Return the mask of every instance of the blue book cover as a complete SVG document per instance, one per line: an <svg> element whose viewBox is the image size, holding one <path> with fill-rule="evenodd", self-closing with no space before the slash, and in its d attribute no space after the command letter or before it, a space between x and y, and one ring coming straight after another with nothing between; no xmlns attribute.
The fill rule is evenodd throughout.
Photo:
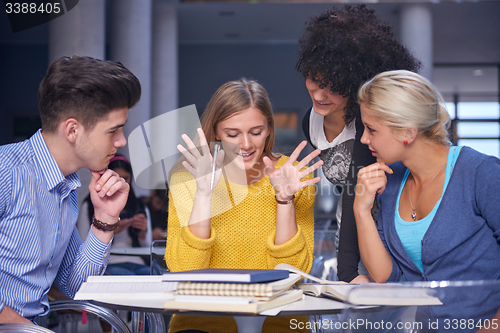
<svg viewBox="0 0 500 333"><path fill-rule="evenodd" d="M163 281L187 281L210 282L248 283L268 282L288 278L289 274L289 270L275 270L253 269L228 269L209 268L197 270L168 273L163 274Z"/></svg>

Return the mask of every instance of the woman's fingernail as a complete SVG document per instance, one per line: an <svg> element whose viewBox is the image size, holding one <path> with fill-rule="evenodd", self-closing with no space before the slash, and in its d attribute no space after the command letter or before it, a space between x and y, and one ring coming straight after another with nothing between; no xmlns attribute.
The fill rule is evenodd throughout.
<svg viewBox="0 0 500 333"><path fill-rule="evenodd" d="M390 168L389 167L390 171L390 174L393 174L393 170Z"/></svg>

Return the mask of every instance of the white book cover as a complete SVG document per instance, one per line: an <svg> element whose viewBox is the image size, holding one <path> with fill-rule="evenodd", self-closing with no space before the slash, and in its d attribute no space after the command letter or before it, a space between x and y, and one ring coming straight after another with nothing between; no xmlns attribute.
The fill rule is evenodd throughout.
<svg viewBox="0 0 500 333"><path fill-rule="evenodd" d="M174 298L174 292L177 287L177 283L173 282L145 282L141 281L123 282L93 282L84 282L74 297L75 300L98 300L125 299L159 299L168 300Z"/></svg>

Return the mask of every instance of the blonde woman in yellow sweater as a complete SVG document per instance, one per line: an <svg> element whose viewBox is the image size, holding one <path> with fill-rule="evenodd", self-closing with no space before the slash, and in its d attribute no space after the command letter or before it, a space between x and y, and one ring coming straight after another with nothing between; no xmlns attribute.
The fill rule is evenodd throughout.
<svg viewBox="0 0 500 333"><path fill-rule="evenodd" d="M223 84L212 97L202 117L202 129L198 129L199 150L187 135L182 135L187 147L179 145L178 149L184 156L183 169L173 173L170 180L170 197L167 246L165 259L171 272L207 268L239 268L272 269L279 263L288 263L308 272L312 267L314 244L314 188L313 184L319 182L319 177L313 178L311 173L323 164L321 160L310 167L306 165L319 154L321 150L315 150L298 163L297 159L307 142L302 142L289 157L272 153L274 142L274 119L271 104L264 88L255 81L241 79ZM232 317L198 317L174 316L170 325L171 332L180 332L185 330L207 332L237 332L236 323ZM217 167L214 189L210 190L212 157L207 142L221 142L223 149L217 156ZM290 319L267 318L262 329L269 332L286 331L290 329Z"/></svg>

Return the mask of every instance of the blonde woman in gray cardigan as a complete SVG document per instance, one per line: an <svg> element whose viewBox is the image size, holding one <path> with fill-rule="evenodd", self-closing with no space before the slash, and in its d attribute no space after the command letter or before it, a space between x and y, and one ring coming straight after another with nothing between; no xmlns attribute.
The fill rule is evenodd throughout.
<svg viewBox="0 0 500 333"><path fill-rule="evenodd" d="M390 71L379 74L361 87L359 94L362 120L365 128L361 141L369 147L378 162L359 170L354 206L361 257L370 275L376 282L451 280L498 280L500 276L500 206L498 202L500 183L500 159L485 155L467 147L450 147L447 130L450 120L441 96L434 86L420 75L407 71ZM500 295L492 296L487 293L474 295L474 307L462 298L455 301L461 306L453 309L446 306L433 308L427 315L438 318L463 318L490 319L500 307ZM380 207L376 226L370 213L374 199L377 193Z"/></svg>

